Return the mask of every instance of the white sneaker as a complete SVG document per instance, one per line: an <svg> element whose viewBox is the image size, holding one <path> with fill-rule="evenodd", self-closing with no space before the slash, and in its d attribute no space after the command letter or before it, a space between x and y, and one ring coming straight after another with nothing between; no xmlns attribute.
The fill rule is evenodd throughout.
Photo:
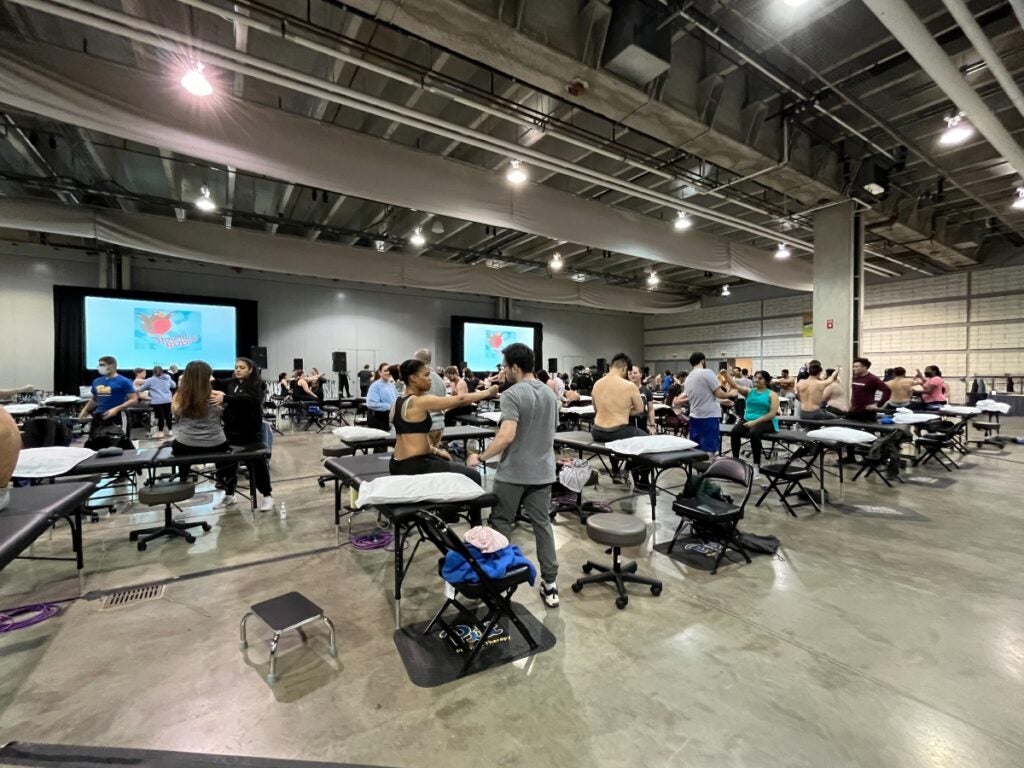
<svg viewBox="0 0 1024 768"><path fill-rule="evenodd" d="M539 591L543 601L549 607L558 607L559 603L559 598L558 589L556 584L548 584L541 579L539 587Z"/></svg>
<svg viewBox="0 0 1024 768"><path fill-rule="evenodd" d="M236 504L238 499L232 494L230 495L225 495L214 507L214 509L220 509L224 508L229 507Z"/></svg>
<svg viewBox="0 0 1024 768"><path fill-rule="evenodd" d="M162 439L164 436L163 432L159 431L152 433L151 438L156 439Z"/></svg>
<svg viewBox="0 0 1024 768"><path fill-rule="evenodd" d="M263 512L269 512L274 510L275 504L274 500L272 496L264 496L258 511Z"/></svg>

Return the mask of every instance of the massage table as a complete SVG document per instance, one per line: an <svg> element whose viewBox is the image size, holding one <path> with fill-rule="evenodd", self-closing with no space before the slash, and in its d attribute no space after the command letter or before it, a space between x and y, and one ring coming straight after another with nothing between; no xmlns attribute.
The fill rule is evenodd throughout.
<svg viewBox="0 0 1024 768"><path fill-rule="evenodd" d="M423 510L430 510L449 520L467 511L479 524L480 510L494 506L497 498L481 489L480 496L472 500L440 503L427 501L412 501L407 504L378 505L374 507L391 525L394 532L394 612L396 629L401 627L401 591L404 578L420 543L423 539L422 534L406 560L404 553L405 545L410 534L418 530L417 513ZM357 490L362 483L390 474L388 467L390 456L386 454L372 454L329 458L325 463L325 467L335 479L335 527L340 542L340 520L344 513L342 505L342 489L347 488Z"/></svg>

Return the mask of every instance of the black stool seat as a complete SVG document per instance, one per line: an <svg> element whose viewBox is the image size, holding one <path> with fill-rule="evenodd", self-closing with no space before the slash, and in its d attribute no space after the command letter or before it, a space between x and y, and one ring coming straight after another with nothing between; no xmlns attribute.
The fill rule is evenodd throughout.
<svg viewBox="0 0 1024 768"><path fill-rule="evenodd" d="M286 631L319 618L324 613L321 608L299 592L293 591L253 605L249 609L275 632Z"/></svg>
<svg viewBox="0 0 1024 768"><path fill-rule="evenodd" d="M771 464L763 465L760 469L762 475L782 477L787 479L800 480L809 479L815 475L808 466L791 466L786 463L773 463Z"/></svg>
<svg viewBox="0 0 1024 768"><path fill-rule="evenodd" d="M148 506L154 506L174 503L191 499L195 494L195 484L184 482L167 482L165 483L157 483L151 486L140 488L138 492L139 501Z"/></svg>
<svg viewBox="0 0 1024 768"><path fill-rule="evenodd" d="M972 426L976 429L988 431L999 431L1002 423L994 422L987 422L983 421L979 422L972 422Z"/></svg>
<svg viewBox="0 0 1024 768"><path fill-rule="evenodd" d="M743 517L743 510L732 503L710 497L699 495L696 501L685 504L674 502L673 509L678 513L685 512L686 517L692 520L711 522L721 524L737 521ZM675 508L679 505L679 509Z"/></svg>
<svg viewBox="0 0 1024 768"><path fill-rule="evenodd" d="M355 448L348 446L341 445L337 446L333 446L325 447L321 450L324 457L333 458L345 456L350 456L355 454Z"/></svg>
<svg viewBox="0 0 1024 768"><path fill-rule="evenodd" d="M614 513L599 513L588 516L586 523L588 537L597 543L615 547L625 547L638 546L646 540L647 534L646 524L640 519L632 515Z"/></svg>

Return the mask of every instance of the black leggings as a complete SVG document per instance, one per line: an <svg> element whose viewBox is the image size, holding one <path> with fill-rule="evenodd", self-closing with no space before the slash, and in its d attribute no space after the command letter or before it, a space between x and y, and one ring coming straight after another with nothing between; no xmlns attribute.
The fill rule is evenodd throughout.
<svg viewBox="0 0 1024 768"><path fill-rule="evenodd" d="M739 458L742 437L749 437L754 465L760 465L762 450L762 435L767 432L775 432L772 421L756 423L752 426L747 422L734 424L730 433L732 454L734 458Z"/></svg>
<svg viewBox="0 0 1024 768"><path fill-rule="evenodd" d="M152 404L153 415L156 421L156 426L159 431L170 430L172 426L171 403L163 403L161 404Z"/></svg>
<svg viewBox="0 0 1024 768"><path fill-rule="evenodd" d="M631 424L628 424L613 428L605 428L594 425L591 429L591 433L595 441L604 443L634 437L647 435L647 432ZM633 469L634 482L645 482L649 476L649 471L640 472ZM617 456L613 455L609 457L613 474L618 474L620 460ZM632 462L627 460L627 468L631 468Z"/></svg>
<svg viewBox="0 0 1024 768"><path fill-rule="evenodd" d="M433 454L428 454L408 458L403 460L391 458L389 465L389 470L392 475L413 475L449 472L458 473L470 478L480 486L482 477L478 471L463 464L451 461Z"/></svg>
<svg viewBox="0 0 1024 768"><path fill-rule="evenodd" d="M182 444L175 440L171 442L172 455L179 456L199 455L222 452L227 453L231 451L231 445L226 441L221 444L212 446L191 446ZM223 484L226 494L230 495L234 494L237 478L237 461L215 461L217 482ZM180 465L178 469L178 476L180 481L186 481L191 465Z"/></svg>

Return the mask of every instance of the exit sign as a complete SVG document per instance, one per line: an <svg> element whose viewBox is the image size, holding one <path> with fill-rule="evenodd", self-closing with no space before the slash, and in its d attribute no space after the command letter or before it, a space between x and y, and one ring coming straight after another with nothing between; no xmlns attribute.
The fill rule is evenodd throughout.
<svg viewBox="0 0 1024 768"><path fill-rule="evenodd" d="M831 331L834 327L834 320L832 319L827 319L826 322L826 328Z"/></svg>

